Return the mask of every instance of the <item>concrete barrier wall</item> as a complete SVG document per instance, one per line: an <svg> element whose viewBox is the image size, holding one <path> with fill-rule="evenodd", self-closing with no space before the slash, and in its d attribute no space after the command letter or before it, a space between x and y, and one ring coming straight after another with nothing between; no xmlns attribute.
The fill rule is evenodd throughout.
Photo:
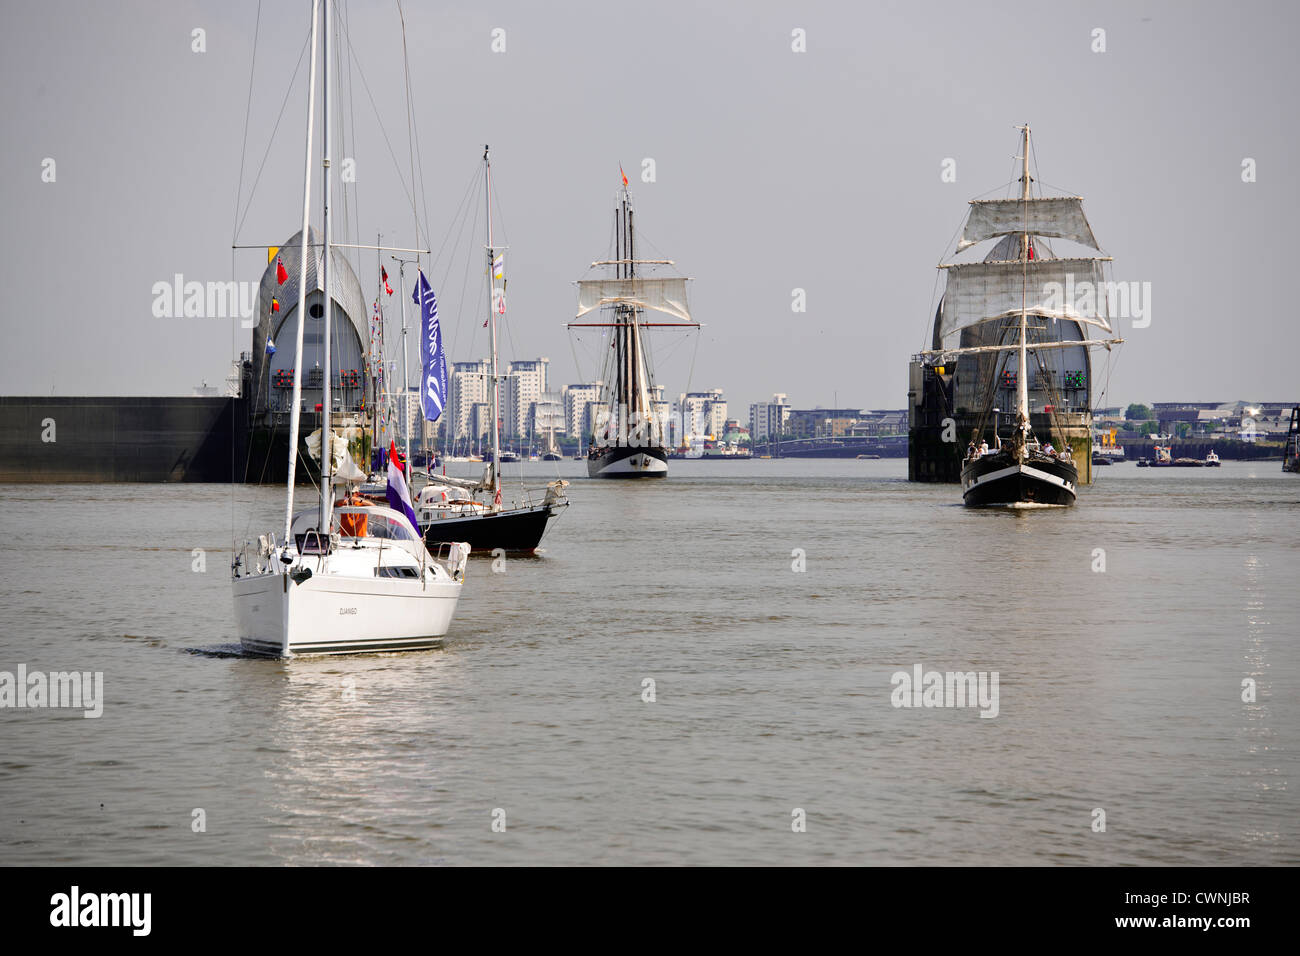
<svg viewBox="0 0 1300 956"><path fill-rule="evenodd" d="M245 400L226 397L54 397L0 396L0 480L11 482L229 482L236 473L242 478L246 448L244 440Z"/></svg>

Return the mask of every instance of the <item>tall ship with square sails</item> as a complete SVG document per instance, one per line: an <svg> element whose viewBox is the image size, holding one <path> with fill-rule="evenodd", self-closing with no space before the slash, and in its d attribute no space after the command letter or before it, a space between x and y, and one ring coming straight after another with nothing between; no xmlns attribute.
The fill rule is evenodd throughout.
<svg viewBox="0 0 1300 956"><path fill-rule="evenodd" d="M1056 257L1045 239L1057 237L1101 252L1077 196L1034 197L1029 169L1030 128L1022 126L1020 194L1017 198L973 201L956 252L993 238L998 241L981 262L941 264L947 282L935 320L932 346L913 359L910 385L909 479L927 481L961 480L965 505L1033 506L1074 504L1081 475L1090 479L1091 349L1110 349L1124 340L1112 336L1104 272L1110 256Z"/></svg>
<svg viewBox="0 0 1300 956"><path fill-rule="evenodd" d="M663 478L668 472L664 422L656 415L652 396L655 392L646 333L647 328L699 329L687 308L686 277L660 274L674 263L668 259L637 259L633 207L625 174L615 212L615 239L612 259L593 262L591 268L605 274L577 281L579 296L576 320L597 311L607 321L569 323L569 329L591 327L612 331L609 347L604 349L602 406L596 417L586 457L589 477L612 478ZM676 321L644 321L643 312L653 311Z"/></svg>

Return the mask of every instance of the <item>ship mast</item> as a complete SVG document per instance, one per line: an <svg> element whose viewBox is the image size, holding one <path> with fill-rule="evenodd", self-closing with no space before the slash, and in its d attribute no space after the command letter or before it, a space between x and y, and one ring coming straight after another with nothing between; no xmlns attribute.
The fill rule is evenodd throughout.
<svg viewBox="0 0 1300 956"><path fill-rule="evenodd" d="M495 262L491 208L491 171L489 153L489 145L485 145L484 153L487 230L487 271L489 291L488 302L489 319L491 330L492 431L492 456L491 471L492 475L494 508L500 506L500 449L499 432L500 414L497 335L495 294Z"/></svg>
<svg viewBox="0 0 1300 956"><path fill-rule="evenodd" d="M1018 454L1021 460L1026 459L1029 430L1029 409L1027 379L1027 271L1031 245L1027 222L1028 204L1030 199L1029 146L1030 128L1027 124L1020 128L1022 132L1022 199L1025 211L1026 229L1021 238L1022 280L1022 306L1020 316L1017 383L1018 389L1017 422L1020 433Z"/></svg>
<svg viewBox="0 0 1300 956"><path fill-rule="evenodd" d="M647 379L638 316L641 310L636 304L622 303L617 310L621 318L615 330L618 337L619 357L617 400L617 434L625 439L630 434L634 420L642 430L647 427L650 406L647 388ZM622 250L616 249L616 275L636 282L636 266L634 214L628 189L624 185L621 202L621 228ZM649 440L654 443L653 430Z"/></svg>
<svg viewBox="0 0 1300 956"><path fill-rule="evenodd" d="M628 307L620 303L616 308L615 332L616 368L614 400L611 410L613 433L616 437L624 425L622 418L628 405L628 396L630 392L628 355L629 343L626 326ZM615 274L617 278L629 278L631 274L630 253L628 247L629 198L627 190L624 186L616 216ZM617 436L613 442L617 445Z"/></svg>
<svg viewBox="0 0 1300 956"><path fill-rule="evenodd" d="M624 315L626 326L623 332L625 339L625 355L627 363L626 373L624 377L626 394L623 406L620 411L623 417L620 432L626 440L635 406L635 398L638 381L636 373L636 364L638 360L634 330L636 311L634 306L628 306ZM626 232L625 247L627 260L626 275L629 279L635 278L635 253L634 246L633 213L628 192L625 186L624 190L625 228Z"/></svg>

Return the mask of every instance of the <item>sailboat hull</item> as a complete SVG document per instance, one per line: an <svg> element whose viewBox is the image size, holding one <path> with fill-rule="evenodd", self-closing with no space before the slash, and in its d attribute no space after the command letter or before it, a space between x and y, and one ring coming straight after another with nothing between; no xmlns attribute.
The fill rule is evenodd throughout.
<svg viewBox="0 0 1300 956"><path fill-rule="evenodd" d="M608 446L595 449L587 458L589 478L662 478L667 476L668 471L666 450L661 447Z"/></svg>
<svg viewBox="0 0 1300 956"><path fill-rule="evenodd" d="M1072 462L1035 457L1023 462L1002 454L995 454L965 462L962 469L963 498L965 505L973 507L1007 507L1068 506L1076 503L1078 471Z"/></svg>
<svg viewBox="0 0 1300 956"><path fill-rule="evenodd" d="M298 584L285 574L262 574L234 581L234 600L240 643L246 653L278 657L429 649L440 645L451 623L462 588L461 582L426 582L422 588L418 581L378 578L371 580L333 575L315 575Z"/></svg>
<svg viewBox="0 0 1300 956"><path fill-rule="evenodd" d="M532 553L538 547L554 510L549 504L530 507L435 519L420 526L426 545L433 551L440 542L467 542L474 553L488 553L500 549L510 552Z"/></svg>

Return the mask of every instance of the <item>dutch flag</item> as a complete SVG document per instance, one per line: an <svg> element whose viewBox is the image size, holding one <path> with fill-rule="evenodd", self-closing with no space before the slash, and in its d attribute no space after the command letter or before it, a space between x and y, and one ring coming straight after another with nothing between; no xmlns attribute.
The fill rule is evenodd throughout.
<svg viewBox="0 0 1300 956"><path fill-rule="evenodd" d="M386 497L390 507L406 515L414 528L418 529L418 519L412 504L404 473L399 461L397 449L393 440L390 445L387 476Z"/></svg>

